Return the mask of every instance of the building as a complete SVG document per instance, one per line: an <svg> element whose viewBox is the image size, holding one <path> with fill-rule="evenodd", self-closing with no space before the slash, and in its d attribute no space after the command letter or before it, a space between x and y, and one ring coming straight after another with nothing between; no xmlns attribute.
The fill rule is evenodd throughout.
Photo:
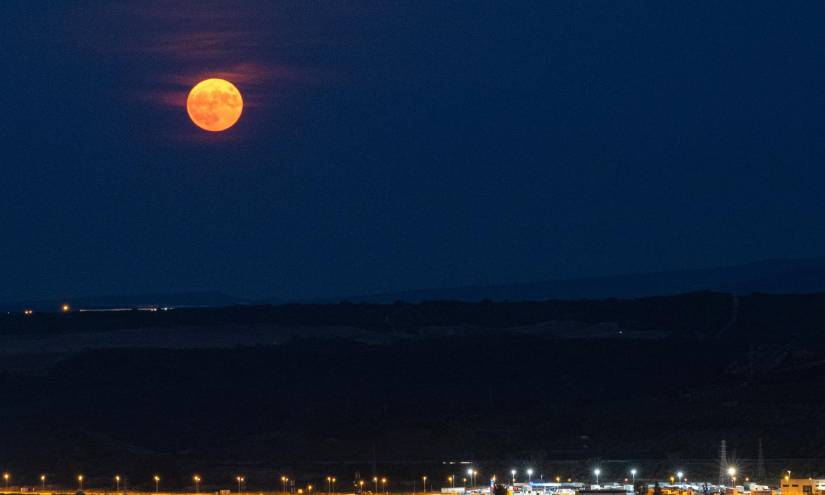
<svg viewBox="0 0 825 495"><path fill-rule="evenodd" d="M781 495L825 495L825 479L817 479L813 478L801 479L791 479L786 477L786 478L781 479L779 484Z"/></svg>

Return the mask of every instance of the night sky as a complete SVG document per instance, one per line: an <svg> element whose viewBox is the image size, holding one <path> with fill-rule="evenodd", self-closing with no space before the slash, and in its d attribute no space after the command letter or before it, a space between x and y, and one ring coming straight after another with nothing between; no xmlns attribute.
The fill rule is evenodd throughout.
<svg viewBox="0 0 825 495"><path fill-rule="evenodd" d="M300 298L711 266L778 257L825 255L825 3L819 2L504 1L316 2L25 2L0 3L0 60L4 116L0 121L0 300L216 289L244 298ZM247 102L238 125L218 135L200 131L188 118L184 104L188 90L201 79L218 76L234 82Z"/></svg>

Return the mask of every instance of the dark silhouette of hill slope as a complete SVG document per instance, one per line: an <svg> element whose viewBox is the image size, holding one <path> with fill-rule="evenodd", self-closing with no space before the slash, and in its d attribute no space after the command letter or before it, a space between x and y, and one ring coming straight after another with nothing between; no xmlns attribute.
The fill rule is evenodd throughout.
<svg viewBox="0 0 825 495"><path fill-rule="evenodd" d="M652 298L498 303L434 302L429 303L296 305L188 309L163 312L74 313L0 316L0 340L33 343L25 352L0 344L0 415L3 419L0 465L9 466L22 480L46 472L68 477L80 472L108 483L112 472L129 472L133 488L151 488L151 475L158 472L168 487L187 487L193 471L229 477L240 469L262 487L271 486L278 469L310 481L331 474L350 478L356 470L371 474L374 450L377 469L400 483L425 473L445 480L450 468L444 460L471 460L488 473L503 472L521 458L542 471L585 475L595 459L631 459L645 467L646 476L667 476L677 460L706 459L689 465L693 479L718 475L717 448L723 438L740 458L755 457L757 438L763 438L768 459L782 458L780 469L806 472L825 450L825 294L751 295L700 292ZM199 333L235 333L246 327L291 331L290 337L277 345L233 343L223 348L156 348L149 339L143 345L74 350L55 356L37 351L50 339L73 339L86 332L103 341L125 328L145 329L147 335L182 333L197 341ZM343 333L327 338L318 330L330 326L359 329L376 337L367 342Z"/></svg>
<svg viewBox="0 0 825 495"><path fill-rule="evenodd" d="M695 291L717 291L741 294L758 293L800 293L825 292L825 258L804 259L774 259L745 264L702 269L670 271L587 278L554 280L556 281L504 285L415 290L390 293L346 297L342 299L355 302L376 302L444 300L478 301L486 299L500 301L568 299L633 298L676 294Z"/></svg>

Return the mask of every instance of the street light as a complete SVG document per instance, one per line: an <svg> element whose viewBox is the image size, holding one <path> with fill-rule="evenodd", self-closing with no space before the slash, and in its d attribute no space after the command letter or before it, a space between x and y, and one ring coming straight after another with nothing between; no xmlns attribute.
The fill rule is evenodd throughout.
<svg viewBox="0 0 825 495"><path fill-rule="evenodd" d="M382 488L385 494L387 493L387 480L386 476L381 478Z"/></svg>
<svg viewBox="0 0 825 495"><path fill-rule="evenodd" d="M115 475L114 480L115 478L116 486L116 492L119 492L119 488L120 480L121 479L119 475Z"/></svg>
<svg viewBox="0 0 825 495"><path fill-rule="evenodd" d="M81 473L81 475L78 475L77 478L79 485L79 490L81 490L82 492L83 487L83 483L84 477Z"/></svg>
<svg viewBox="0 0 825 495"><path fill-rule="evenodd" d="M555 479L556 483L560 483L561 482L561 478L560 476L556 476Z"/></svg>
<svg viewBox="0 0 825 495"><path fill-rule="evenodd" d="M45 474L41 474L40 479L41 483L41 487L44 491L45 490L45 486L46 476Z"/></svg>
<svg viewBox="0 0 825 495"><path fill-rule="evenodd" d="M288 478L287 477L282 475L280 479L281 479L283 488L283 492L286 493L287 489L286 484L288 480Z"/></svg>
<svg viewBox="0 0 825 495"><path fill-rule="evenodd" d="M467 471L467 473L470 477L470 487L472 488L474 485L474 480L475 474L478 472L473 469L474 468L469 468Z"/></svg>
<svg viewBox="0 0 825 495"><path fill-rule="evenodd" d="M683 481L684 474L682 471L678 471L677 473L677 477L680 483L684 482Z"/></svg>
<svg viewBox="0 0 825 495"><path fill-rule="evenodd" d="M328 486L328 494L331 494L331 482L332 478L329 476L327 476L326 479Z"/></svg>
<svg viewBox="0 0 825 495"><path fill-rule="evenodd" d="M528 468L526 472L527 472L528 476L528 483L531 483L531 478L533 473L533 469L532 468Z"/></svg>
<svg viewBox="0 0 825 495"><path fill-rule="evenodd" d="M727 469L727 473L728 475L731 479L734 490L735 492L735 486L737 469L732 466Z"/></svg>
<svg viewBox="0 0 825 495"><path fill-rule="evenodd" d="M359 481L360 493L363 494L363 489L364 481L363 479Z"/></svg>
<svg viewBox="0 0 825 495"><path fill-rule="evenodd" d="M331 479L332 484L332 488L333 494L335 491L335 484L337 480L336 477L332 477L332 481Z"/></svg>
<svg viewBox="0 0 825 495"><path fill-rule="evenodd" d="M193 480L195 488L195 493L199 493L199 486L201 481L201 477L199 475L195 474L193 477Z"/></svg>
<svg viewBox="0 0 825 495"><path fill-rule="evenodd" d="M241 493L241 489L244 478L243 476L236 476L236 480L238 485L238 493Z"/></svg>
<svg viewBox="0 0 825 495"><path fill-rule="evenodd" d="M3 475L4 483L6 491L8 488L8 483L10 478L10 474L8 472L4 472Z"/></svg>
<svg viewBox="0 0 825 495"><path fill-rule="evenodd" d="M515 482L515 476L517 472L516 469L513 469L510 471L511 475L512 483L514 486Z"/></svg>
<svg viewBox="0 0 825 495"><path fill-rule="evenodd" d="M450 484L451 488L454 488L454 476L450 475L447 479Z"/></svg>
<svg viewBox="0 0 825 495"><path fill-rule="evenodd" d="M427 477L426 475L422 477L423 483L423 492L426 493L426 485Z"/></svg>
<svg viewBox="0 0 825 495"><path fill-rule="evenodd" d="M373 477L374 487L374 492L372 493L376 493L378 492L377 488L378 484L378 477L376 476Z"/></svg>
<svg viewBox="0 0 825 495"><path fill-rule="evenodd" d="M598 468L596 468L593 472L595 476L596 481L596 485L600 484L599 483L599 477L601 473L601 470Z"/></svg>
<svg viewBox="0 0 825 495"><path fill-rule="evenodd" d="M156 487L156 493L160 492L159 491L159 483L160 479L159 475L154 475L154 477L153 477Z"/></svg>

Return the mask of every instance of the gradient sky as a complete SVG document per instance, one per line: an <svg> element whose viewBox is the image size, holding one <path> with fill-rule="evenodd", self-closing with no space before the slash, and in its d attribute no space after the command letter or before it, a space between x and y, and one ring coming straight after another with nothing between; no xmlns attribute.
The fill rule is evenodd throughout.
<svg viewBox="0 0 825 495"><path fill-rule="evenodd" d="M775 257L825 255L825 2L683 2L639 1L415 2L58 2L4 1L0 7L0 59L4 116L0 121L0 296L1 300L218 289L240 297L312 297L719 265ZM199 79L224 76L237 84L248 104L238 125L220 136L201 132L187 119L185 94Z"/></svg>

